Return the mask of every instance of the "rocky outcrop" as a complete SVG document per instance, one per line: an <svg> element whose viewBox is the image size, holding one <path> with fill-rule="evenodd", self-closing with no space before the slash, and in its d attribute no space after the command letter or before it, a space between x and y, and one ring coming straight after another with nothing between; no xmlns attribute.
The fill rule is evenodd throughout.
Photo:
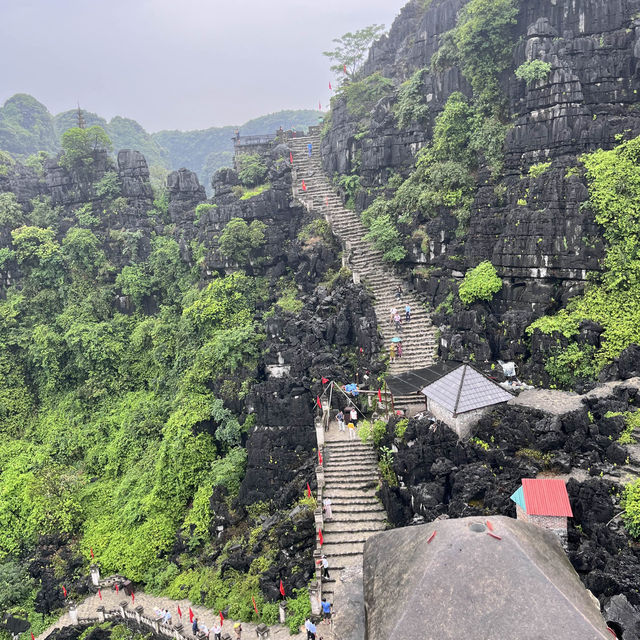
<svg viewBox="0 0 640 640"><path fill-rule="evenodd" d="M584 204L589 195L583 177L567 173L583 152L612 147L622 138L640 135L640 112L636 109L640 79L636 71L640 47L639 0L562 0L552 3L543 0L520 3L511 68L500 77L511 125L504 146L504 169L496 180L482 167L476 177L476 190L467 229L461 236L458 221L445 209L432 220L417 214L410 225L400 226L407 238L419 224L428 236L429 252L424 252L412 246L403 267L424 272L410 276L433 309L445 303L436 318L441 327L441 346L444 357L463 357L473 353L477 360L513 360L524 364L530 355L523 332L533 319L563 307L569 298L583 289L588 271L600 271L604 250L602 232ZM395 93L381 100L371 111L365 135L343 98L334 99L330 126L322 144L324 166L329 174L358 172L361 188L355 200L359 210L367 207L393 173L407 174L419 149L432 139L435 120L452 92L459 91L470 97L471 89L456 66L425 76L422 97L429 110L425 120L400 130L394 115ZM416 0L404 7L388 34L373 45L361 75L379 72L399 85L419 68L428 68L444 34L456 25L456 16L466 0L434 0L426 5ZM503 279L503 291L488 305L477 305L464 312L456 301L457 282L465 271L489 259ZM542 60L552 66L548 77L529 84L515 78L514 69L529 60ZM540 177L527 175L531 164L552 161L552 167ZM532 377L544 379L544 371L535 356L528 370Z"/></svg>
<svg viewBox="0 0 640 640"><path fill-rule="evenodd" d="M204 186L200 185L197 176L194 172L184 168L170 173L167 177L167 188L169 196L169 214L171 222L180 223L184 224L186 220L185 216L192 212L198 204L206 200L206 195ZM193 223L193 215L189 221Z"/></svg>
<svg viewBox="0 0 640 640"><path fill-rule="evenodd" d="M147 201L150 206L153 197L153 192L149 180L149 171L145 157L138 151L125 149L118 152L117 158L118 174L120 179L122 194L125 198Z"/></svg>

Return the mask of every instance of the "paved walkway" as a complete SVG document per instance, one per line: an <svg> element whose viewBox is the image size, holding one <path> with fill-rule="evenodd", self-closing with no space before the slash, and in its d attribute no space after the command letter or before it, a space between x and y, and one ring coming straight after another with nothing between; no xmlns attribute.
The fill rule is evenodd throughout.
<svg viewBox="0 0 640 640"><path fill-rule="evenodd" d="M89 597L78 605L78 614L79 618L97 617L97 607L104 606L106 610L117 609L121 601L128 601L130 610L141 605L144 609L144 614L152 617L155 609L168 609L173 616L172 621L175 625L180 622L177 612L177 607L180 606L182 613L182 623L185 628L186 635L191 635L188 611L190 606L200 623L204 623L210 628L216 620L219 620L219 613L210 610L202 606L194 606L187 600L175 600L151 595L140 592L135 593L135 603L131 605L131 598L121 591L117 595L112 588L102 589L102 601L97 594ZM71 625L71 620L67 612L45 631L38 636L36 640L43 640L54 630ZM288 628L278 625L270 627L270 636L272 640L284 640L291 637ZM242 624L244 638L256 638L256 623L243 623ZM226 619L223 626L223 632L227 632L234 638L233 629L234 620Z"/></svg>
<svg viewBox="0 0 640 640"><path fill-rule="evenodd" d="M375 311L379 330L383 336L387 355L394 336L402 338L403 356L389 365L389 373L394 374L429 366L433 363L437 350L436 328L432 325L429 315L418 299L408 289L407 284L397 276L382 259L382 254L363 238L368 233L357 213L345 208L324 172L319 155L315 153L309 158L307 145L310 141L315 149L320 149L320 138L316 136L291 139L288 143L293 153L296 176L292 193L308 208L325 216L335 234L342 242L353 273L361 277L370 288L375 298ZM398 332L390 321L390 308L397 308L402 319L402 330ZM410 323L404 323L404 309L408 302L412 310ZM398 300L395 295L399 285L404 292ZM304 179L306 192L301 186Z"/></svg>

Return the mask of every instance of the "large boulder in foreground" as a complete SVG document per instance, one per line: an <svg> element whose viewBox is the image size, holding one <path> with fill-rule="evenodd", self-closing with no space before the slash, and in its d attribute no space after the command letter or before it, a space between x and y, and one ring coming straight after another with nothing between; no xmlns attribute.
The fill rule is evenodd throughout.
<svg viewBox="0 0 640 640"><path fill-rule="evenodd" d="M398 637L404 640L479 638L508 638L512 640L530 640L556 637L560 629L563 640L602 640L612 637L600 613L598 601L584 587L565 554L556 536L536 526L502 516L490 517L491 531L485 518L473 517L437 521L424 525L383 532L366 540L364 555L364 589L368 640L387 640Z"/></svg>

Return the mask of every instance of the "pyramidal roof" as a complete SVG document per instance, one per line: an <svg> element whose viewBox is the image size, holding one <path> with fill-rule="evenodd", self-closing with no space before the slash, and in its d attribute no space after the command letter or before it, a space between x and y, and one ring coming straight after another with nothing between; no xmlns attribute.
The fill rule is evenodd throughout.
<svg viewBox="0 0 640 640"><path fill-rule="evenodd" d="M511 400L513 395L466 363L422 389L422 393L430 399L454 414L459 414Z"/></svg>

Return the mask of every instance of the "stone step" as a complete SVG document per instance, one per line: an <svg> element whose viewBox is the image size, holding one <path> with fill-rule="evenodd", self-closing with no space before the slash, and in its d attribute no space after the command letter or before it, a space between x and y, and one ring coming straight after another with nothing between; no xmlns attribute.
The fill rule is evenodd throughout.
<svg viewBox="0 0 640 640"><path fill-rule="evenodd" d="M351 531L339 532L331 532L323 533L325 545L332 544L342 544L349 545L363 543L370 537L380 532L378 529L374 531L352 532Z"/></svg>
<svg viewBox="0 0 640 640"><path fill-rule="evenodd" d="M345 509L352 513L367 512L372 512L373 507L384 513L382 506L378 498L375 495L370 497L368 496L359 497L349 496L340 496L335 498L331 497L333 511L337 513L339 509Z"/></svg>
<svg viewBox="0 0 640 640"><path fill-rule="evenodd" d="M364 489L346 489L343 487L332 487L330 488L325 488L324 496L330 498L334 503L334 500L347 498L372 498L377 500L376 490L372 488L363 490Z"/></svg>
<svg viewBox="0 0 640 640"><path fill-rule="evenodd" d="M385 513L382 509L374 511L366 509L358 511L341 507L342 508L333 508L332 504L332 519L325 522L329 523L338 522L386 522L386 517Z"/></svg>
<svg viewBox="0 0 640 640"><path fill-rule="evenodd" d="M356 534L373 531L377 532L386 529L384 522L374 521L361 521L349 520L339 521L331 520L325 522L323 533L326 539L329 534L344 533L351 533Z"/></svg>

